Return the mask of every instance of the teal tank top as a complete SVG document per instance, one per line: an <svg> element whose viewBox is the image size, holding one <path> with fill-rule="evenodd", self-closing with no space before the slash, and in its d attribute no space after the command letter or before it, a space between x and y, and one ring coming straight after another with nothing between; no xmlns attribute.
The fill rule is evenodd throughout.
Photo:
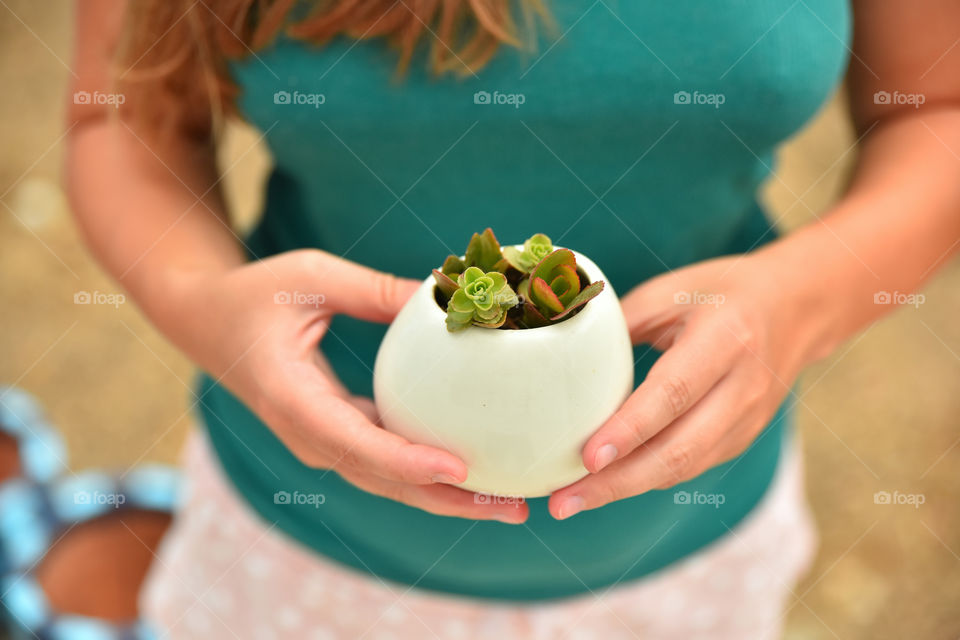
<svg viewBox="0 0 960 640"><path fill-rule="evenodd" d="M254 258L299 248L316 247L381 270L420 280L475 231L491 226L503 242L518 242L538 231L593 258L620 295L654 275L709 258L748 251L774 238L775 232L755 199L758 188L769 173L775 148L809 119L838 84L847 60L851 13L844 0L753 0L636 2L550 3L558 34L542 34L539 54L502 48L486 67L465 79L431 75L422 50L402 81L395 77L396 56L383 42L338 39L321 48L282 38L266 50L232 65L232 74L242 90L240 112L262 131L275 159L262 219L247 241ZM673 563L728 533L761 500L774 474L790 416L784 407L745 454L676 488L650 492L557 522L548 513L545 498L531 500L527 526L437 516L358 490L337 475L304 467L242 403L208 377L200 378L202 415L222 467L252 509L288 536L331 560L385 579L436 591L518 601L564 597L639 578ZM338 316L321 348L352 393L371 395L373 363L385 327ZM275 504L275 492L324 493L323 505ZM677 490L724 495L724 504L676 504ZM637 382L641 381L658 354L642 346L635 349Z"/></svg>

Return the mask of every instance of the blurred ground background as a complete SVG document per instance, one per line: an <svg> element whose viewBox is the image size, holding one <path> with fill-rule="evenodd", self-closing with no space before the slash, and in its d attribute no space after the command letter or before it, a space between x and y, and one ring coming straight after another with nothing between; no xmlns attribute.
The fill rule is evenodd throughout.
<svg viewBox="0 0 960 640"><path fill-rule="evenodd" d="M960 262L953 260L925 290L926 302L918 308L902 308L849 343L829 360L810 369L803 377L798 417L807 460L809 497L820 528L821 546L814 569L790 600L788 639L871 638L960 638L960 377ZM71 7L67 0L0 0L0 249L0 383L15 384L37 395L69 439L73 467L103 466L125 468L141 460L173 462L190 420L191 366L150 327L133 306L76 305L76 292L119 292L88 256L70 219L59 184L62 155L62 114L69 71ZM801 224L825 209L841 190L854 158L850 128L840 96L784 150L766 197L785 230ZM228 165L243 157L225 179L227 193L239 218L249 220L259 208L259 183L269 161L252 132L236 126L227 135L223 152ZM874 493L881 491L923 495L923 506L875 504Z"/></svg>

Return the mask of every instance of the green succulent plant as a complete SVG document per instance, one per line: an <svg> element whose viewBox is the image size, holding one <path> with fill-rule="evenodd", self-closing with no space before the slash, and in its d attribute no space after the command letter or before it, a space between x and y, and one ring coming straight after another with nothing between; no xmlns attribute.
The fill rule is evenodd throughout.
<svg viewBox="0 0 960 640"><path fill-rule="evenodd" d="M539 262L553 251L551 239L544 234L538 233L525 241L522 250L510 246L502 248L503 255L512 267L524 273L530 273Z"/></svg>
<svg viewBox="0 0 960 640"><path fill-rule="evenodd" d="M485 273L495 271L503 273L508 269L510 265L502 253L501 247L491 228L488 227L483 233L474 233L468 245L463 259L453 255L448 256L439 270L434 269L433 274L438 286L446 297L452 296L457 287L457 277L469 267L477 267Z"/></svg>
<svg viewBox="0 0 960 640"><path fill-rule="evenodd" d="M446 324L449 331L460 331L472 325L487 328L525 329L546 326L566 319L603 290L604 283L600 281L585 285L577 269L575 255L568 249L554 249L548 236L538 233L526 240L522 250L512 247L501 247L492 230L488 228L482 233L474 233L462 259L450 254L439 269L432 270L438 291L437 302L447 310Z"/></svg>
<svg viewBox="0 0 960 640"><path fill-rule="evenodd" d="M448 302L446 323L449 331L459 331L473 325L489 328L498 328L505 323L508 311L517 305L519 301L516 294L510 286L504 274L497 271L484 272L480 267L469 266L459 275L457 281L458 288L452 294Z"/></svg>
<svg viewBox="0 0 960 640"><path fill-rule="evenodd" d="M522 281L519 286L520 295L524 298L523 315L523 323L531 327L543 326L561 320L584 305L603 290L604 284L601 280L582 288L574 254L569 249L556 249L537 263L530 274L529 278Z"/></svg>

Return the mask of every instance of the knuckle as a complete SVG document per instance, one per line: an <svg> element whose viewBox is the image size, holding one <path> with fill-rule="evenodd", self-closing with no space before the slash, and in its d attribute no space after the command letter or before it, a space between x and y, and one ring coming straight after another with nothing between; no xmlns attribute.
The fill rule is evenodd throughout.
<svg viewBox="0 0 960 640"><path fill-rule="evenodd" d="M389 312L393 309L395 302L399 296L399 279L393 275L388 273L378 272L374 277L373 285L375 298L378 308L385 312Z"/></svg>
<svg viewBox="0 0 960 640"><path fill-rule="evenodd" d="M393 475L404 482L417 484L424 481L424 473L421 471L419 461L419 453L420 449L417 445L409 444L397 445L395 450L390 454L390 458L392 465L388 468L384 468L384 471Z"/></svg>
<svg viewBox="0 0 960 640"><path fill-rule="evenodd" d="M717 456L717 461L715 466L723 464L737 458L745 452L752 444L754 440L754 436L752 436L738 438L728 449Z"/></svg>
<svg viewBox="0 0 960 640"><path fill-rule="evenodd" d="M681 474L667 478L663 482L657 489L663 490L671 488L689 481L697 477L702 473L703 469L691 467Z"/></svg>
<svg viewBox="0 0 960 640"><path fill-rule="evenodd" d="M762 404L772 390L772 379L768 376L763 376L749 386L746 399L746 405L752 408L754 408Z"/></svg>
<svg viewBox="0 0 960 640"><path fill-rule="evenodd" d="M330 462L328 458L320 452L311 448L305 449L301 447L291 448L290 449L296 459L304 465L313 469L321 469L330 468Z"/></svg>
<svg viewBox="0 0 960 640"><path fill-rule="evenodd" d="M689 384L686 380L678 376L671 376L663 381L660 387L663 401L672 418L678 417L688 408L691 397L691 392Z"/></svg>
<svg viewBox="0 0 960 640"><path fill-rule="evenodd" d="M777 390L782 389L789 392L790 387L786 385L779 379L775 373L762 366L756 366L748 377L748 384L745 395L747 404L754 409L758 405L763 404L776 394Z"/></svg>
<svg viewBox="0 0 960 640"><path fill-rule="evenodd" d="M291 421L282 407L277 405L266 386L258 384L258 389L256 393L250 394L245 397L245 401L247 405L260 419L264 423L270 427L273 431L279 435L283 430L283 425Z"/></svg>
<svg viewBox="0 0 960 640"><path fill-rule="evenodd" d="M381 491L380 492L382 496L393 501L414 506L414 501L412 500L406 487L401 484L391 483L385 483Z"/></svg>
<svg viewBox="0 0 960 640"><path fill-rule="evenodd" d="M620 415L615 414L619 422L619 426L617 430L624 434L636 445L643 443L647 438L645 426L649 422L636 412L624 413Z"/></svg>
<svg viewBox="0 0 960 640"><path fill-rule="evenodd" d="M328 260L328 255L322 251L317 249L302 249L298 251L298 258L307 266L311 268L317 268L324 267Z"/></svg>
<svg viewBox="0 0 960 640"><path fill-rule="evenodd" d="M279 259L283 259L282 266L293 272L321 273L324 265L324 255L322 251L315 249L298 249L286 253Z"/></svg>
<svg viewBox="0 0 960 640"><path fill-rule="evenodd" d="M762 402L765 396L758 386L754 386L747 392L744 407L751 409L757 408Z"/></svg>
<svg viewBox="0 0 960 640"><path fill-rule="evenodd" d="M723 319L729 331L741 346L745 350L755 354L762 348L762 337L760 334L758 322L753 321L749 312L741 310L730 313Z"/></svg>
<svg viewBox="0 0 960 640"><path fill-rule="evenodd" d="M598 482L594 485L591 498L588 502L594 507L611 503L627 497L628 494L629 480L622 469L610 468L603 471L607 479L603 482Z"/></svg>
<svg viewBox="0 0 960 640"><path fill-rule="evenodd" d="M662 462L670 473L675 477L684 477L687 472L692 468L693 462L693 453L689 446L683 445L673 445L665 450L661 455Z"/></svg>
<svg viewBox="0 0 960 640"><path fill-rule="evenodd" d="M363 468L361 455L354 444L346 443L337 445L334 445L328 455L333 461L331 467L337 469L345 467L350 468Z"/></svg>
<svg viewBox="0 0 960 640"><path fill-rule="evenodd" d="M660 490L667 490L682 484L685 480L684 478L674 477L666 478L662 483L655 487L655 489Z"/></svg>
<svg viewBox="0 0 960 640"><path fill-rule="evenodd" d="M310 440L302 437L304 429L297 419L282 408L277 408L271 404L268 408L258 412L257 414L299 462L305 466L315 469L327 469L332 468L330 453L325 447L313 446L307 444Z"/></svg>
<svg viewBox="0 0 960 640"><path fill-rule="evenodd" d="M648 423L639 416L632 416L626 420L627 427L627 431L632 438L634 443L638 445L646 441L649 437L645 425Z"/></svg>

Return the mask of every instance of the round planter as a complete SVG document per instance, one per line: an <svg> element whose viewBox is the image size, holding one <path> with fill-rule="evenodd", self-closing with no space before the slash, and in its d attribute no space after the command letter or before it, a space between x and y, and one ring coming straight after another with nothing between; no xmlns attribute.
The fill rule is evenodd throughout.
<svg viewBox="0 0 960 640"><path fill-rule="evenodd" d="M608 283L600 293L571 318L552 326L519 330L502 330L471 327L455 334L446 330L445 313L434 300L434 278L428 277L391 324L380 347L374 369L374 398L384 427L414 442L443 448L463 458L470 471L461 488L501 496L540 497L586 476L581 451L588 437L616 411L633 388L633 357L628 331L617 296ZM592 283L606 278L593 261L574 251L578 265Z"/></svg>

